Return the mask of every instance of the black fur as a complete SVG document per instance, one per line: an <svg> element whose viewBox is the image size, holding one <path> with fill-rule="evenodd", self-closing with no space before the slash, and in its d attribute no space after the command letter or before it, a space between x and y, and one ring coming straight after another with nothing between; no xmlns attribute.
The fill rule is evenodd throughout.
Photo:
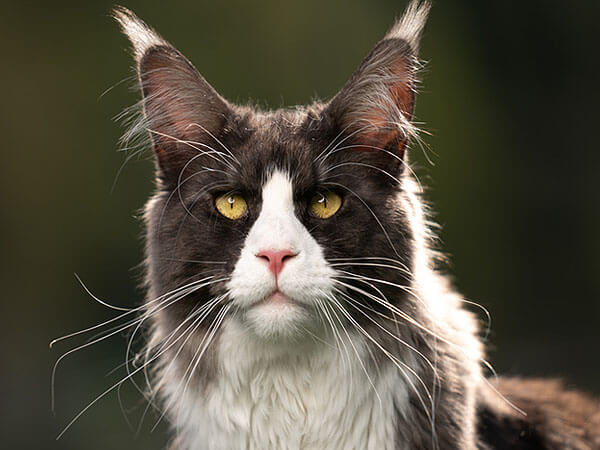
<svg viewBox="0 0 600 450"><path fill-rule="evenodd" d="M132 24L148 36L132 37L136 50L144 114L137 128L150 131L157 158L157 191L146 209L148 299L152 299L208 275L227 279L237 262L246 236L261 212L261 187L275 168L291 175L297 217L320 245L328 262L341 258L391 258L390 267L349 264L339 267L368 278L388 281L373 288L353 279L346 282L367 294L352 292L362 306L346 306L348 314L386 349L407 362L413 354L391 337L397 333L424 357L416 359L415 368L426 382L410 394L411 413L396 415L398 443L409 443L411 448L460 448L503 449L600 448L598 405L580 395L564 393L557 385L532 382L502 381L497 389L527 413L525 417L510 407L482 381L478 358L468 359L463 352L466 348L479 352L475 323L471 315L458 307L460 299L443 276L431 271L431 279L441 302L458 305L442 323L435 323L418 297L394 286L411 286L418 252L430 254L427 245L427 228L421 216L422 206L409 169L406 145L414 130L409 123L414 105L418 37L422 25L409 17L376 46L339 94L329 102L298 109L269 112L231 105L214 91L184 56L138 21ZM176 328L204 300L226 292L225 281L193 292L155 316L152 337L158 341ZM308 205L313 194L331 189L344 199L340 211L328 221L310 215ZM217 212L214 199L224 193L241 193L249 204L245 216L233 222ZM206 384L216 376L216 355L209 353L195 375ZM391 363L377 347L373 346L372 369ZM183 368L192 360L196 343L193 339L179 358ZM435 432L422 400L433 393ZM116 13L126 29L135 18L129 12ZM415 320L394 322L397 311L402 311ZM388 299L393 309L374 300L369 294ZM436 361L435 372L425 361ZM197 331L199 338L207 331L205 326Z"/></svg>

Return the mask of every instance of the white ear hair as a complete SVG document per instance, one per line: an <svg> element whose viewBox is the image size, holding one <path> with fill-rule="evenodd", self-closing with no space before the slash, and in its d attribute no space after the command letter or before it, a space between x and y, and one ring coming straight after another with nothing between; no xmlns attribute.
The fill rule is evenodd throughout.
<svg viewBox="0 0 600 450"><path fill-rule="evenodd" d="M119 24L123 32L128 38L132 44L135 58L138 64L142 58L151 48L159 46L170 47L172 46L157 33L153 29L148 26L130 10L124 7L119 6L114 9L112 15Z"/></svg>
<svg viewBox="0 0 600 450"><path fill-rule="evenodd" d="M430 7L429 1L421 2L413 1L402 16L385 36L369 53L342 89L330 103L328 110L341 128L346 130L354 136L355 143L367 150L384 150L389 146L395 146L393 150L400 157L409 138L416 137L418 130L411 121L415 102L417 75L420 65L418 59L419 40L425 24Z"/></svg>
<svg viewBox="0 0 600 450"><path fill-rule="evenodd" d="M231 112L229 105L201 75L189 60L129 10L119 7L113 11L113 15L132 44L136 63L139 83L143 96L138 108L133 109L133 117L129 122L130 126L122 140L125 147L129 147L131 142L146 145L150 135L162 174L177 173L191 158L207 152Z"/></svg>
<svg viewBox="0 0 600 450"><path fill-rule="evenodd" d="M413 52L418 55L421 36L431 8L431 2L427 0L421 3L419 0L413 0L409 5L407 9L401 18L397 20L393 27L389 30L384 39L401 39L405 41L410 45Z"/></svg>

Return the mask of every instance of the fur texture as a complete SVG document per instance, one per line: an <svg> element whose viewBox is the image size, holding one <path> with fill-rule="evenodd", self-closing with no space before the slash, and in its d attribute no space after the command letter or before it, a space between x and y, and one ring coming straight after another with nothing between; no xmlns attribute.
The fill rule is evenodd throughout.
<svg viewBox="0 0 600 450"><path fill-rule="evenodd" d="M114 14L133 44L142 95L141 112L124 139L150 135L157 162L157 190L146 206L148 299L143 317L152 323L145 364L154 366L150 395L169 418L174 430L174 449L382 449L411 448L470 449L508 446L526 425L535 429L523 448L552 448L549 443L571 442L574 448L592 448L598 435L567 414L557 421L544 416L554 401L536 403L532 397L520 395L518 382L504 382L498 388L526 411L536 411L531 420L515 412L482 375L483 352L474 315L462 308L463 301L434 266L431 238L418 185L413 179L406 148L418 131L411 122L417 79L419 42L430 5L413 1L405 14L367 56L339 93L330 101L292 110L264 111L232 105L220 96L183 55L126 9L117 9ZM323 200L330 192L342 200L339 210L325 220L313 213L314 198ZM214 203L223 196L244 201L244 214L234 220L219 212ZM261 254L264 250L289 253L279 273L272 273Z"/></svg>

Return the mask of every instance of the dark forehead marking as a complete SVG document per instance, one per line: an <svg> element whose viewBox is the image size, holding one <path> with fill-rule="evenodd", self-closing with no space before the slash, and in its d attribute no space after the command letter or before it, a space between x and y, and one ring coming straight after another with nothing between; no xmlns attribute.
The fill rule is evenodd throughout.
<svg viewBox="0 0 600 450"><path fill-rule="evenodd" d="M296 189L301 191L313 185L318 177L315 159L323 144L318 139L321 120L319 116L320 106L268 112L248 113L242 118L238 119L238 126L242 125L243 120L244 131L237 131L237 142L231 142L235 147L234 152L240 163L240 169L237 175L238 181L247 189L253 191L259 191L271 172L276 169L289 174Z"/></svg>

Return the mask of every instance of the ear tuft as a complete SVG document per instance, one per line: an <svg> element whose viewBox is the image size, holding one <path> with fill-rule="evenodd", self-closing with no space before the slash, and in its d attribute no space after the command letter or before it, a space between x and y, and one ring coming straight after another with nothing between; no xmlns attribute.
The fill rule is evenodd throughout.
<svg viewBox="0 0 600 450"><path fill-rule="evenodd" d="M139 85L142 95L139 111L131 122L131 126L122 140L125 146L135 142L144 142L143 136L149 135L156 154L158 164L164 176L177 173L190 159L214 150L210 149L231 113L229 105L200 74L190 61L175 48L149 27L133 13L125 8L119 7L113 11L113 15L131 42L133 46Z"/></svg>
<svg viewBox="0 0 600 450"><path fill-rule="evenodd" d="M421 3L419 0L413 0L409 5L402 17L396 21L394 25L387 34L384 39L400 39L406 41L410 46L415 56L418 55L420 41L431 7L431 2L427 0Z"/></svg>
<svg viewBox="0 0 600 450"><path fill-rule="evenodd" d="M406 145L409 139L417 134L418 130L411 121L415 102L417 75L420 66L418 58L419 41L430 9L430 1L420 2L416 0L411 2L406 12L379 43L375 46L363 61L340 92L332 99L326 111L332 116L339 129L345 132L355 148L362 151L393 151L397 157L402 157Z"/></svg>
<svg viewBox="0 0 600 450"><path fill-rule="evenodd" d="M154 47L171 47L169 43L162 38L161 36L148 26L130 10L122 6L118 6L113 9L112 14L113 18L118 22L123 32L128 38L133 46L134 54L137 63L139 63L145 54Z"/></svg>

